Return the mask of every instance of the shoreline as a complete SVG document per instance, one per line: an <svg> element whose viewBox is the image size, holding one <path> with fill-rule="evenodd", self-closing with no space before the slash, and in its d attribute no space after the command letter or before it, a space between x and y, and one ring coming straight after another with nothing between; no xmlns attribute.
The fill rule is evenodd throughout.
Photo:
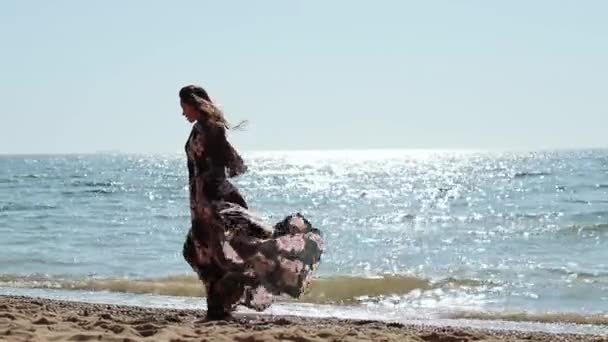
<svg viewBox="0 0 608 342"><path fill-rule="evenodd" d="M108 304L98 304L33 297L0 295L0 340L23 341L79 340L124 341L154 340L173 341L397 341L594 341L608 341L608 336L580 334L485 329L465 327L456 327L419 324L406 324L377 321L330 318L313 318L294 316L280 316L249 314L235 314L236 321L204 322L205 311L201 310L153 308Z"/></svg>

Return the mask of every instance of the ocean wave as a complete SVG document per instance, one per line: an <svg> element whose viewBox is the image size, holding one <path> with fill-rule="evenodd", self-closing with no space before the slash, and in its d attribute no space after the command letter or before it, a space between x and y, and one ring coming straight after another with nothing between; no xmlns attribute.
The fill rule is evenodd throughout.
<svg viewBox="0 0 608 342"><path fill-rule="evenodd" d="M578 324L601 325L608 325L608 314L587 314L550 312L544 313L533 313L521 311L515 312L495 312L473 311L471 312L461 312L450 314L448 318L457 319L497 320L516 322L528 322L551 323L569 323Z"/></svg>
<svg viewBox="0 0 608 342"><path fill-rule="evenodd" d="M583 232L594 232L599 233L608 231L608 223L600 223L596 224L579 224L569 225L564 228L564 230L572 232L580 233Z"/></svg>
<svg viewBox="0 0 608 342"><path fill-rule="evenodd" d="M62 191L62 195L69 196L76 196L86 194L95 194L106 195L115 193L121 189L118 187L122 187L123 183L110 181L86 181L76 180L70 184L73 190L70 189Z"/></svg>
<svg viewBox="0 0 608 342"><path fill-rule="evenodd" d="M111 194L115 192L116 191L104 189L93 189L91 190L87 190L83 192L85 193L102 194Z"/></svg>
<svg viewBox="0 0 608 342"><path fill-rule="evenodd" d="M579 204L583 204L587 205L592 203L591 202L586 200L578 199L567 199L562 201L565 203Z"/></svg>
<svg viewBox="0 0 608 342"><path fill-rule="evenodd" d="M109 187L119 185L121 185L121 183L110 181L77 181L79 180L72 182L71 186L78 187Z"/></svg>
<svg viewBox="0 0 608 342"><path fill-rule="evenodd" d="M547 172L546 172L518 172L513 175L514 178L536 177L547 176L551 174Z"/></svg>
<svg viewBox="0 0 608 342"><path fill-rule="evenodd" d="M447 279L436 282L420 278L404 276L387 276L372 278L344 276L318 279L313 282L311 291L303 296L299 301L314 304L350 305L369 302L372 297L382 298L394 295L411 293L442 288L463 289L487 285L475 280L467 280ZM74 279L69 276L53 276L38 274L31 275L0 275L0 286L4 287L93 291L150 295L148 294L184 297L205 297L202 284L196 277L187 275L178 275L159 278L141 279L114 278L102 279ZM440 318L494 321L527 322L571 324L608 325L608 313L580 313L558 312L535 313L524 311L484 311L475 309L455 310L442 311ZM292 300L285 298L280 298L283 302ZM362 296L366 299L359 300Z"/></svg>
<svg viewBox="0 0 608 342"><path fill-rule="evenodd" d="M429 290L441 288L453 288L483 286L482 282L470 279L459 279L449 278L438 281L432 281L427 279L410 276L394 275L371 278L367 277L341 276L315 279L309 291L298 300L304 302L322 304L355 304L364 298L368 300L368 298L407 294L415 290ZM8 287L98 291L120 292L124 293L165 295L174 296L201 297L205 296L202 284L195 276L185 275L178 275L159 278L136 279L124 278L96 278L76 279L68 277L34 274L32 275L0 275L0 286Z"/></svg>
<svg viewBox="0 0 608 342"><path fill-rule="evenodd" d="M566 267L543 267L539 269L561 277L566 277L572 281L580 281L588 283L601 283L603 284L608 283L608 272L593 272L578 270L573 270Z"/></svg>
<svg viewBox="0 0 608 342"><path fill-rule="evenodd" d="M117 190L100 188L102 189L91 189L87 190L71 191L70 190L66 191L62 191L61 194L64 196L71 197L86 196L90 196L90 194L99 194L104 195L113 194L119 191Z"/></svg>
<svg viewBox="0 0 608 342"><path fill-rule="evenodd" d="M0 212L19 211L28 211L33 210L31 211L40 210L51 210L59 208L57 206L40 204L33 204L29 205L27 204L13 203L9 203L2 205L0 205Z"/></svg>
<svg viewBox="0 0 608 342"><path fill-rule="evenodd" d="M46 178L47 176L47 174L25 174L23 175L18 175L15 177L19 178L28 179L33 179Z"/></svg>

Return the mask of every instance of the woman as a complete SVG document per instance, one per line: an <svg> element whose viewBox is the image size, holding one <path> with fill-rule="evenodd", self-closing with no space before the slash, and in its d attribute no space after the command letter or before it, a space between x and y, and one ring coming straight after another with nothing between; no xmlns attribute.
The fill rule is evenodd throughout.
<svg viewBox="0 0 608 342"><path fill-rule="evenodd" d="M239 175L246 171L243 160L227 140L226 131L230 127L219 108L215 106L204 89L197 86L190 85L182 88L179 93L183 115L194 125L185 147L188 163L191 217L191 227L184 245L183 256L206 286L207 298L207 320L227 319L237 305L241 304L259 311L266 309L271 303L273 295L287 294L296 298L306 290L319 263L323 248L320 231L316 229L299 213L287 216L284 220L271 227L249 212L245 200L227 178Z"/></svg>

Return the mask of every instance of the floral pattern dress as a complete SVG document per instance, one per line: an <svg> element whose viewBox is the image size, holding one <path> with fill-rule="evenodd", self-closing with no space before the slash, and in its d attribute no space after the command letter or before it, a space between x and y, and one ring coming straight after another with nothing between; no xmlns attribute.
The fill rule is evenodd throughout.
<svg viewBox="0 0 608 342"><path fill-rule="evenodd" d="M226 317L240 304L261 312L270 306L274 295L286 294L297 298L308 288L314 273L318 267L323 249L323 243L320 231L312 226L308 220L299 213L288 215L281 221L273 225L269 225L253 214L238 191L227 179L226 168L211 157L210 147L214 142L212 129L196 122L185 146L188 161L191 219L191 228L184 243L183 256L206 286L209 319Z"/></svg>

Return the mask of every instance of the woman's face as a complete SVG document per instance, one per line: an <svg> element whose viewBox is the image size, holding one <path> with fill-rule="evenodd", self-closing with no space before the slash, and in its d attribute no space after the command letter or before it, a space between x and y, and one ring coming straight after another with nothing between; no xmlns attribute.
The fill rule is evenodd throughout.
<svg viewBox="0 0 608 342"><path fill-rule="evenodd" d="M199 116L198 112L193 106L180 101L180 105L183 111L182 115L186 118L188 122L192 123L197 120Z"/></svg>

